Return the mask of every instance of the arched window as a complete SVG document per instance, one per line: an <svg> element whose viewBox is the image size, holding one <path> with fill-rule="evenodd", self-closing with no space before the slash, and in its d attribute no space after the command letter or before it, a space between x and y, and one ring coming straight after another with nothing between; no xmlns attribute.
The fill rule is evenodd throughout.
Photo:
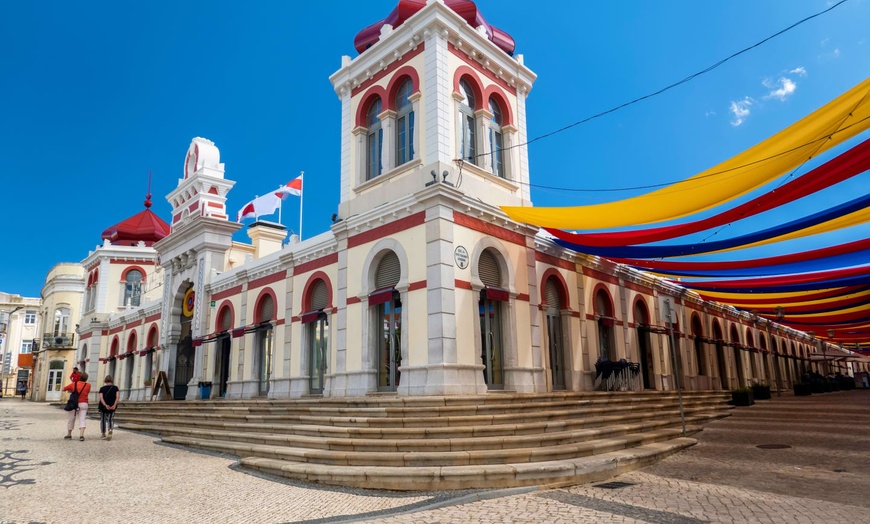
<svg viewBox="0 0 870 524"><path fill-rule="evenodd" d="M140 304L143 275L141 271L134 269L132 269L127 272L125 281L123 303L124 306L139 306Z"/></svg>
<svg viewBox="0 0 870 524"><path fill-rule="evenodd" d="M413 83L410 79L406 79L399 88L395 100L395 106L397 114L396 121L396 167L414 159L414 133L415 117L413 109L413 105L409 99L413 90Z"/></svg>
<svg viewBox="0 0 870 524"><path fill-rule="evenodd" d="M54 335L57 336L65 334L69 331L70 315L70 309L65 307L61 307L55 310L54 331Z"/></svg>
<svg viewBox="0 0 870 524"><path fill-rule="evenodd" d="M383 130L379 116L382 111L382 101L378 96L370 102L366 115L367 137L367 157L366 180L370 180L376 177L382 173L382 160L381 155L383 139Z"/></svg>
<svg viewBox="0 0 870 524"><path fill-rule="evenodd" d="M503 134L502 130L503 120L503 115L501 107L494 97L491 96L489 100L489 107L490 111L493 115L489 123L489 139L492 164L492 173L502 178L505 178L505 170L503 144Z"/></svg>
<svg viewBox="0 0 870 524"><path fill-rule="evenodd" d="M460 142L459 146L460 158L476 164L476 140L475 117L474 113L476 105L476 101L474 93L469 83L465 80L460 80L459 85L460 93L463 97L459 103L459 115L460 125L459 134Z"/></svg>

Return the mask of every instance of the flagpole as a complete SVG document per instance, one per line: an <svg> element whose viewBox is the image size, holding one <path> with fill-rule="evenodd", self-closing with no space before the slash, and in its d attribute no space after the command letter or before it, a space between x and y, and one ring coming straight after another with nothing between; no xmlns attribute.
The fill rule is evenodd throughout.
<svg viewBox="0 0 870 524"><path fill-rule="evenodd" d="M303 179L303 186L300 192L300 196L299 219L299 240L302 241L302 226L303 210L304 188L305 184ZM300 177L303 177L305 171L300 171Z"/></svg>

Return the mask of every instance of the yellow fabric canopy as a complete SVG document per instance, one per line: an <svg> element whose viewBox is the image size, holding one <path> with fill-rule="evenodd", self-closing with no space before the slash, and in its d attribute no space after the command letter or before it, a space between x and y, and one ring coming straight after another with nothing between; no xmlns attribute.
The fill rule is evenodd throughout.
<svg viewBox="0 0 870 524"><path fill-rule="evenodd" d="M586 206L566 207L529 207L503 206L502 210L513 220L543 227L582 230L612 228L645 224L674 219L700 212L736 198L771 181L810 158L870 128L870 77L808 116L769 138L724 162L681 182L646 194L614 202Z"/></svg>
<svg viewBox="0 0 870 524"><path fill-rule="evenodd" d="M803 306L834 304L858 297L870 297L870 291L863 291L840 296L800 301L796 300L800 296L816 292L812 291L773 293L757 293L747 294L743 293L709 292L702 293L706 296L742 309L748 310L766 308L774 308L782 304L788 298L787 307L791 308ZM745 299L753 299L752 303L744 300Z"/></svg>

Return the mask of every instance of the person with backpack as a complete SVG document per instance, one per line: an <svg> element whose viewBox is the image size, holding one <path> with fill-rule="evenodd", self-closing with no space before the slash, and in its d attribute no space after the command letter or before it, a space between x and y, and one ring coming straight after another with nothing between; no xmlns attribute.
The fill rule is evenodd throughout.
<svg viewBox="0 0 870 524"><path fill-rule="evenodd" d="M101 438L110 441L113 433L113 417L119 401L119 388L113 384L113 380L111 376L107 375L104 380L104 386L99 389L99 409L101 416L100 420Z"/></svg>
<svg viewBox="0 0 870 524"><path fill-rule="evenodd" d="M89 377L86 372L82 372L78 380L67 385L63 390L70 392L70 396L76 395L77 399L77 408L68 410L68 421L67 425L68 433L63 439L72 439L72 432L76 421L78 418L78 425L80 432L79 440L84 442L84 436L88 406L88 397L91 389L91 385L87 381Z"/></svg>

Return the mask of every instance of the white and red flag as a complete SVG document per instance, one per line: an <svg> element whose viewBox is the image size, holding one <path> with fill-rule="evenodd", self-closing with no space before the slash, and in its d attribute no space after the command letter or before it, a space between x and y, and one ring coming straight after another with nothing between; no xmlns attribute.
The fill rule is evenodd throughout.
<svg viewBox="0 0 870 524"><path fill-rule="evenodd" d="M258 221L260 216L273 214L278 211L278 223L281 224L281 202L289 195L299 196L300 200L299 211L300 215L299 222L299 237L301 240L302 234L302 209L303 172L299 176L288 183L280 187L275 191L256 198L243 206L237 214L237 222L241 222L244 218L253 218Z"/></svg>
<svg viewBox="0 0 870 524"><path fill-rule="evenodd" d="M280 188L275 194L283 199L288 195L298 196L302 197L303 183L303 173L299 176L290 182Z"/></svg>
<svg viewBox="0 0 870 524"><path fill-rule="evenodd" d="M244 218L257 218L260 216L273 214L279 209L281 198L277 193L271 193L266 195L256 198L242 207L237 216L237 221L240 222Z"/></svg>

